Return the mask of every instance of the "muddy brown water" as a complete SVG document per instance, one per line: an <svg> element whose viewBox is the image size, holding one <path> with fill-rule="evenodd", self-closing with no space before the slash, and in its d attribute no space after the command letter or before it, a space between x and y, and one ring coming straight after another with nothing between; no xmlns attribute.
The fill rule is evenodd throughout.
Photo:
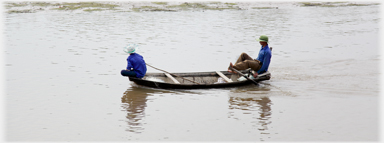
<svg viewBox="0 0 384 143"><path fill-rule="evenodd" d="M380 6L318 7L299 7L293 6L276 9L263 9L208 11L152 12L115 12L111 11L87 12L51 11L47 12L4 14L3 50L4 60L4 137L6 141L379 141L380 52L379 41ZM256 58L260 46L256 40L262 33L269 36L273 55L269 70L272 75L271 80L263 82L258 86L252 85L234 88L194 90L163 90L139 87L120 75L120 70L125 68L127 55L123 53L123 47L130 42L141 45L138 53L143 55L147 63L170 72L194 72L226 70L230 62L234 62L241 52L245 52ZM160 72L149 67L147 72Z"/></svg>

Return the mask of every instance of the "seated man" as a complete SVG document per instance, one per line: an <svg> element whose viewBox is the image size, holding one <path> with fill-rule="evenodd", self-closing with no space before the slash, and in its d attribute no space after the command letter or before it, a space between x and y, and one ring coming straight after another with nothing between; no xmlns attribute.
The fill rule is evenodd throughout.
<svg viewBox="0 0 384 143"><path fill-rule="evenodd" d="M137 48L137 45L135 44L130 44L123 50L127 53L130 54L127 59L128 64L126 70L122 70L120 75L132 77L143 78L147 71L146 64L142 56L136 53L135 52Z"/></svg>
<svg viewBox="0 0 384 143"><path fill-rule="evenodd" d="M234 65L231 63L230 62L230 67L232 67L235 69L240 70L244 70L250 68L257 72L253 75L255 78L259 75L257 74L261 74L267 71L270 63L271 57L271 51L268 44L268 37L264 35L262 35L258 40L261 46L258 57L256 59L252 59L250 56L245 53L242 53ZM233 73L235 72L229 69L228 71Z"/></svg>

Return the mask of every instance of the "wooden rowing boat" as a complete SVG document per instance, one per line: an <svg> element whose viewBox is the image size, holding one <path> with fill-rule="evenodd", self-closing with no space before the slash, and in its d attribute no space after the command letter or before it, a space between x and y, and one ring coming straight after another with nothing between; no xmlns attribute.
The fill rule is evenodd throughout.
<svg viewBox="0 0 384 143"><path fill-rule="evenodd" d="M155 88L168 89L196 89L213 88L217 88L234 87L246 85L253 84L253 82L249 80L243 79L245 80L238 80L241 76L238 74L234 74L227 71L217 71L213 72L205 72L183 73L174 73L170 74L164 73L147 73L142 79L133 77L128 77L130 81L132 81L138 85ZM259 81L268 80L272 77L269 71L258 76L254 81L259 82ZM240 71L245 74L249 73L250 70ZM226 81L224 82L217 82L219 81Z"/></svg>

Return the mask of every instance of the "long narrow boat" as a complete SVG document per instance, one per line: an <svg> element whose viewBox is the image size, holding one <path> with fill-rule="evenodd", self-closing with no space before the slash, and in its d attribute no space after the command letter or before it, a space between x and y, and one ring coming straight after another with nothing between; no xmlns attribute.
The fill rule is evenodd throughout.
<svg viewBox="0 0 384 143"><path fill-rule="evenodd" d="M243 80L238 80L242 75L231 73L227 71L215 71L213 72L205 72L183 73L174 73L170 74L164 73L147 73L142 79L133 77L129 77L129 80L132 81L138 85L155 88L168 89L193 89L216 88L235 87L245 85L254 84L255 83L244 78ZM269 71L258 76L254 81L259 82L259 81L268 80L272 77ZM249 71L240 71L245 74L249 73Z"/></svg>

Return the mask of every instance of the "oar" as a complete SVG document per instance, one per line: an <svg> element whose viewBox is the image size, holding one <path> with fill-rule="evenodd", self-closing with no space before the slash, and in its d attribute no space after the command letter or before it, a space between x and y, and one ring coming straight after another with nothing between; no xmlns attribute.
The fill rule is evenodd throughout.
<svg viewBox="0 0 384 143"><path fill-rule="evenodd" d="M255 81L251 79L250 78L239 71L232 67L229 67L230 69L238 73L243 76L247 79L251 81L256 85L257 85L259 84Z"/></svg>
<svg viewBox="0 0 384 143"><path fill-rule="evenodd" d="M174 76L179 77L181 78L189 81L197 84L201 84L192 80L187 79L182 77L168 72L157 68L150 65L146 63L146 65L147 65L155 69L169 74Z"/></svg>

